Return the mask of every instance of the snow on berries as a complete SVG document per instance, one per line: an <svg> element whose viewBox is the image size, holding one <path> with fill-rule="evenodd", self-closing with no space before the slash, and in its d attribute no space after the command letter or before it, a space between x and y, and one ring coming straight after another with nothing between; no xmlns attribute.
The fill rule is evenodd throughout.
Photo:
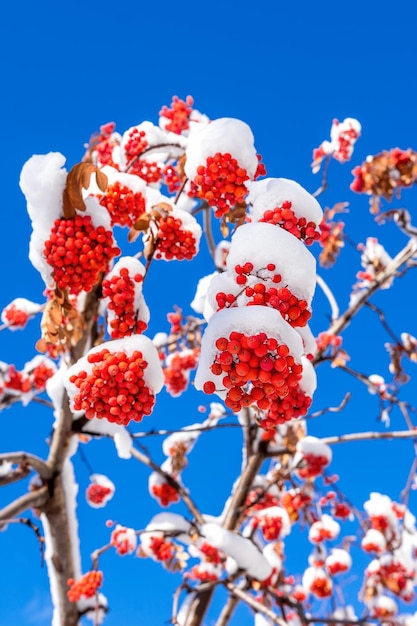
<svg viewBox="0 0 417 626"><path fill-rule="evenodd" d="M133 528L128 528L121 525L117 524L115 528L112 532L110 542L112 546L114 546L119 556L123 556L131 554L135 551L137 544L137 538L136 533Z"/></svg>
<svg viewBox="0 0 417 626"><path fill-rule="evenodd" d="M352 565L352 559L349 553L343 549L335 548L331 550L330 555L326 558L325 562L325 566L329 574L333 576L349 571Z"/></svg>
<svg viewBox="0 0 417 626"><path fill-rule="evenodd" d="M313 478L322 474L326 467L330 464L332 457L332 452L330 447L319 439L313 436L306 436L298 441L296 447L296 453L293 462L296 469L296 473L301 479Z"/></svg>
<svg viewBox="0 0 417 626"><path fill-rule="evenodd" d="M287 396L290 388L297 386L301 378L303 368L301 363L302 343L298 334L272 309L254 306L222 310L213 316L203 336L200 362L196 373L195 388L210 393L217 393L233 411L237 412L244 406L256 405L261 409L268 409L272 401ZM258 332L260 325L263 330Z"/></svg>
<svg viewBox="0 0 417 626"><path fill-rule="evenodd" d="M99 588L102 584L103 580L103 573L99 570L92 570L77 580L70 578L67 582L69 589L67 592L67 596L70 602L76 602L83 598L90 598L96 595Z"/></svg>
<svg viewBox="0 0 417 626"><path fill-rule="evenodd" d="M145 331L150 317L150 313L143 296L142 289L145 268L141 262L133 257L122 257L115 265L110 273L102 281L102 291L108 313L108 332L114 340L134 334L139 334Z"/></svg>
<svg viewBox="0 0 417 626"><path fill-rule="evenodd" d="M334 118L330 133L331 141L323 141L318 148L313 150L313 155L312 170L316 174L319 170L322 162L326 157L331 156L341 163L344 163L350 159L352 155L355 143L361 134L361 124L354 118L346 118L341 122Z"/></svg>
<svg viewBox="0 0 417 626"><path fill-rule="evenodd" d="M164 380L167 392L173 397L178 397L187 389L191 371L196 368L198 361L199 353L199 349L191 349L185 348L185 349L178 351L169 354L165 360L165 364L163 368Z"/></svg>
<svg viewBox="0 0 417 626"><path fill-rule="evenodd" d="M252 525L260 528L264 538L267 541L273 541L284 537L289 534L291 526L289 517L287 512L284 507L274 506L261 509L253 516Z"/></svg>
<svg viewBox="0 0 417 626"><path fill-rule="evenodd" d="M191 113L192 115L194 100L190 95L186 97L185 101L175 96L172 97L171 107L163 106L159 113L159 124L164 130L172 132L176 134L181 134L189 129L189 124Z"/></svg>
<svg viewBox="0 0 417 626"><path fill-rule="evenodd" d="M215 217L222 217L237 205L243 202L248 191L245 183L249 180L254 180L258 166L258 161L254 145L254 139L250 127L241 121L231 118L220 118L201 128L200 132L194 132L191 136L186 152L185 174L191 182L190 193L206 201L211 206L215 208Z"/></svg>
<svg viewBox="0 0 417 626"><path fill-rule="evenodd" d="M90 478L91 482L86 490L86 500L89 505L94 508L103 508L113 496L115 491L115 485L107 476L100 474L93 474Z"/></svg>
<svg viewBox="0 0 417 626"><path fill-rule="evenodd" d="M96 417L127 426L130 421L140 422L144 415L152 413L156 394L161 390L163 383L163 376L156 349L148 338L140 335L136 335L102 344L93 348L65 373L64 383L70 398L72 411L84 411L87 419Z"/></svg>
<svg viewBox="0 0 417 626"><path fill-rule="evenodd" d="M249 216L252 221L269 223L280 227L303 241L306 245L310 245L320 237L320 231L319 226L323 218L323 212L317 200L295 181L283 178L268 178L264 180L252 182L248 185L250 192L248 198L250 205Z"/></svg>
<svg viewBox="0 0 417 626"><path fill-rule="evenodd" d="M285 231L270 224L258 223L251 223L242 226L233 234L232 242L226 261L227 271L214 276L208 287L205 315L208 319L212 312L225 308L260 305L277 309L288 323L295 327L302 327L306 325L311 316L310 306L315 288L315 259L301 242Z"/></svg>
<svg viewBox="0 0 417 626"><path fill-rule="evenodd" d="M8 304L3 310L1 314L1 320L10 330L23 329L31 317L42 310L42 305L40 305L24 298L16 298Z"/></svg>
<svg viewBox="0 0 417 626"><path fill-rule="evenodd" d="M168 205L171 210L163 212L157 222L158 231L155 240L155 258L168 261L173 260L190 260L196 256L198 252L202 230L196 219L188 213L178 208L172 208Z"/></svg>
<svg viewBox="0 0 417 626"><path fill-rule="evenodd" d="M180 497L176 488L168 482L168 480L162 475L156 472L152 472L149 477L148 485L149 487L149 492L152 497L158 501L161 506L166 507L173 503L179 502Z"/></svg>
<svg viewBox="0 0 417 626"><path fill-rule="evenodd" d="M305 570L302 580L302 584L303 588L316 597L321 599L329 597L332 595L333 587L332 581L328 574L322 567L312 566Z"/></svg>
<svg viewBox="0 0 417 626"><path fill-rule="evenodd" d="M106 208L111 218L111 225L127 226L130 227L139 219L146 209L146 182L137 176L131 174L119 172L113 168L107 166L102 168L103 173L108 177L108 186L104 193L97 191L100 205Z"/></svg>

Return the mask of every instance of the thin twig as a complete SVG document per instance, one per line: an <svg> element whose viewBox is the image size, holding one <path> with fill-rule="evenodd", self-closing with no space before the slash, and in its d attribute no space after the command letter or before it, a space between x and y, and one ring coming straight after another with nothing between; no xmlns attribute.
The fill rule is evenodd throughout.
<svg viewBox="0 0 417 626"><path fill-rule="evenodd" d="M231 593L244 602L249 606L256 612L262 613L267 617L275 624L279 626L288 626L286 620L280 618L272 611L261 603L256 600L251 596L240 589L236 586L231 583L226 583L225 586Z"/></svg>
<svg viewBox="0 0 417 626"><path fill-rule="evenodd" d="M45 462L41 458L23 451L16 452L8 452L0 454L0 464L3 462L10 462L10 463L24 466L28 466L34 469L42 479L47 480L51 478L52 474L51 470Z"/></svg>
<svg viewBox="0 0 417 626"><path fill-rule="evenodd" d="M384 432L371 431L355 433L350 433L342 435L321 438L322 442L328 445L331 445L353 441L360 441L390 439L406 439L417 438L417 429L412 430Z"/></svg>
<svg viewBox="0 0 417 626"><path fill-rule="evenodd" d="M174 487L191 513L199 524L204 524L204 520L199 510L193 501L187 490L168 473L163 471L160 466L151 460L150 457L141 452L137 448L132 446L131 451L133 457L165 478L166 481L173 487Z"/></svg>
<svg viewBox="0 0 417 626"><path fill-rule="evenodd" d="M316 280L318 285L319 285L327 299L330 305L331 311L331 321L335 320L340 316L340 311L337 302L333 293L330 288L324 280L320 275L316 274Z"/></svg>

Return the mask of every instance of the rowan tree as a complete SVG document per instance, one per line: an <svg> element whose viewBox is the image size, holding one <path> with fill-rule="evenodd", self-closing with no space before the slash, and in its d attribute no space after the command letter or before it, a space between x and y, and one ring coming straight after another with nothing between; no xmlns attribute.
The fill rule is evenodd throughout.
<svg viewBox="0 0 417 626"><path fill-rule="evenodd" d="M157 125L146 120L120 134L114 123L105 124L90 139L82 159L67 170L62 153L33 156L23 167L20 182L32 224L29 258L46 285L36 304L19 295L2 309L3 332L23 330L33 317L39 321L39 337L23 368L7 360L1 363L0 407L18 412L32 403L40 403L52 416L40 438L48 437L48 455L40 456L37 448L0 454L0 484L6 497L0 516L5 542L9 525L22 523L31 529L47 568L53 607L52 626L74 626L88 620L96 625L104 622L111 603L111 558L151 559L174 576L176 592L166 600L167 622L181 626L234 624L237 605L246 605L248 624L302 626L315 623L416 626L415 589L417 582L417 530L409 505L417 468L415 449L404 489L396 498L371 488L366 502L355 502L339 486L339 478L332 470L332 453L337 444L383 439L416 441L416 409L405 391L417 358L417 342L410 303L400 286L416 266L416 229L407 210L392 203L417 181L417 154L410 149L389 149L354 167L351 192L370 196L370 210L382 232L354 245L357 263L355 284L342 286L349 297L342 309L326 277L343 263L342 247L352 244L353 233L345 234L346 189L333 207L325 206L330 166L350 161L362 128L356 119L333 120L330 138L313 151L312 170L323 178L313 193L265 167L248 124L233 118L210 119L196 110L190 96L161 109ZM123 509L106 522L107 541L86 554L78 538L77 503L83 497L91 508L88 524L103 528L106 508L117 502L118 486L112 479L112 460L103 456L99 468L89 462L89 446L113 440L113 453L129 465L125 480L142 501L153 498L159 510L142 524L126 524ZM206 473L193 450L233 429L232 443L241 459L219 510L207 510L197 479ZM193 262L203 243L212 261L197 285L192 303L181 301L182 269L177 274L178 302L166 302L157 264ZM366 369L351 354L346 329L363 334L363 352L373 351L372 340L360 326L365 310L387 335L386 356L389 379ZM375 397L377 428L365 419L363 432L349 431L350 391L352 384ZM337 405L312 403L321 371L332 368L339 401ZM380 241L389 221L405 238L392 257ZM324 438L311 435L310 425L329 417L348 417ZM145 301L152 290L158 294L159 307L166 313L165 326L151 331L153 309ZM329 322L314 332L314 294L317 283ZM398 297L398 320L387 320L381 300ZM161 427L157 395L165 396L164 407L169 406L170 428ZM149 470L148 483L136 484L133 465L136 460ZM210 448L214 464L228 468L229 455ZM182 415L186 394L197 397L194 414ZM162 443L158 459L143 442L158 438ZM79 458L90 474L87 485L74 469ZM225 600L219 613L210 610L217 593ZM303 566L293 559L297 544L303 546ZM356 573L355 593L349 587L349 571ZM10 485L21 488L17 498L8 497ZM194 475L193 490L186 484ZM395 473L395 452L390 460Z"/></svg>

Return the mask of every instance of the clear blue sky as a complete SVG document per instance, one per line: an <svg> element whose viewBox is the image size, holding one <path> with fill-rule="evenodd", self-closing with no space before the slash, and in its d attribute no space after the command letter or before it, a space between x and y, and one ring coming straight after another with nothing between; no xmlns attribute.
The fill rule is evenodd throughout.
<svg viewBox="0 0 417 626"><path fill-rule="evenodd" d="M43 284L27 259L30 224L18 183L21 166L33 154L61 150L70 166L79 161L91 133L103 123L114 120L121 131L146 119L156 122L159 109L174 96L193 95L196 107L211 118L227 116L240 118L252 126L258 151L263 155L269 175L295 179L312 192L320 183L310 170L311 150L328 137L332 118L359 118L364 132L356 147L352 166L383 149L417 147L415 107L417 9L411 0L398 4L385 0L365 2L289 2L266 0L255 3L187 2L83 1L64 2L24 0L4 6L1 52L2 165L0 171L3 222L0 232L2 283L0 308L19 295L40 301ZM89 479L86 467L79 462L81 535L84 541L84 569L89 567L88 553L108 539L104 520L109 517L139 529L159 510L146 491L147 472L138 466L115 459L111 444L100 442L85 449L95 471L108 474L118 485L117 495L104 512L87 509L81 497ZM46 626L51 621L45 568L40 569L37 545L27 528L13 527L0 536L0 624ZM104 557L105 588L112 610L106 623L110 626L159 626L170 618L171 596L177 581L156 564L129 558L121 559L109 554ZM395 498L404 486L412 456L412 444L374 443L336 450L333 469L342 476L340 486L360 508L371 490L386 491ZM219 433L199 442L183 480L195 491L195 499L207 513L217 514L239 467L239 435ZM353 389L353 401L345 413L327 416L312 425L312 433L322 435L377 428L378 402L342 374L322 370L314 405L316 409L338 403L348 387ZM153 271L153 292L145 294L152 310L151 331L166 330L165 315L176 303L187 309L199 276L212 271L205 248L196 264L170 265ZM393 255L405 241L390 225L381 236L368 212L367 198L350 194L351 166L332 163L329 189L321 200L324 206L339 201L352 202L346 229L355 243L379 235ZM51 421L47 409L18 408L2 413L2 451L25 448L45 454ZM388 377L388 359L382 345L388 339L370 314L363 314L359 324L346 332L346 348L352 356L352 365L367 374L377 372ZM398 333L405 331L417 335L417 323L408 310L417 304L413 277L404 280L395 299L390 292L377 298ZM162 397L158 410L143 427L166 427L199 420L196 407L202 398L194 392L188 400L173 401ZM33 356L38 324L32 321L26 332L0 335L0 359L21 366ZM341 267L327 276L343 308L360 261L357 252L347 246L342 255ZM318 292L312 325L316 333L327 325L328 307ZM162 459L159 440L149 446L156 459ZM412 193L403 195L403 202L412 210L416 198ZM4 489L0 496L1 507L15 491ZM253 623L244 609L240 614L241 626ZM392 427L403 428L400 415L394 415ZM300 554L299 563L306 565L306 554Z"/></svg>

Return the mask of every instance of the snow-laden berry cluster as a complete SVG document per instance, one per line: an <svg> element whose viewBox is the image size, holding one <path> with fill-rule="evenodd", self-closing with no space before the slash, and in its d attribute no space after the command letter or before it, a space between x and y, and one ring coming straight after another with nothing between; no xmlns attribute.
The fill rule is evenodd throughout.
<svg viewBox="0 0 417 626"><path fill-rule="evenodd" d="M196 388L209 393L217 393L233 411L238 412L243 407L253 406L261 412L260 425L267 430L274 430L277 425L307 413L316 384L314 370L303 357L305 350L301 337L295 329L305 327L311 315L311 302L315 287L315 259L304 246L318 237L318 226L323 215L317 201L297 184L283 179L268 179L250 184L251 221L235 230L226 260L226 271L213 276L208 286L204 314L209 323L203 338L201 357L195 380ZM282 211L283 205L292 209L291 219L285 220Z"/></svg>

